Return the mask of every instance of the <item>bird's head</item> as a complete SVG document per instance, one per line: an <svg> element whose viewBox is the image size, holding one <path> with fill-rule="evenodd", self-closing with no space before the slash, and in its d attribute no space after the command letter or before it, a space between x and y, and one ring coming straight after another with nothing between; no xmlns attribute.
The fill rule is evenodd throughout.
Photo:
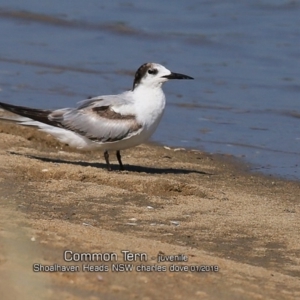
<svg viewBox="0 0 300 300"><path fill-rule="evenodd" d="M177 73L172 72L163 66L159 64L155 63L145 63L136 71L133 86L133 90L139 86L144 85L142 86L154 87L161 86L162 84L170 79L194 79L191 77L183 74Z"/></svg>

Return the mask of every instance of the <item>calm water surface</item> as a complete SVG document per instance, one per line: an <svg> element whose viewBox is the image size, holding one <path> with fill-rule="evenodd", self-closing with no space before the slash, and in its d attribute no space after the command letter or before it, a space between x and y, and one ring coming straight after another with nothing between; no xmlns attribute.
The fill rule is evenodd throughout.
<svg viewBox="0 0 300 300"><path fill-rule="evenodd" d="M299 165L300 153L300 1L261 0L235 1L195 1L191 0L166 2L156 1L101 1L97 0L83 1L35 1L0 0L0 100L11 103L43 108L58 108L66 106L74 106L76 102L89 96L118 93L131 88L133 74L142 63L150 61L161 63L176 72L180 72L194 77L195 81L177 81L167 83L164 87L168 102L165 115L152 140L171 146L194 148L214 153L229 153L241 158L252 165L252 169L292 179L300 179Z"/></svg>

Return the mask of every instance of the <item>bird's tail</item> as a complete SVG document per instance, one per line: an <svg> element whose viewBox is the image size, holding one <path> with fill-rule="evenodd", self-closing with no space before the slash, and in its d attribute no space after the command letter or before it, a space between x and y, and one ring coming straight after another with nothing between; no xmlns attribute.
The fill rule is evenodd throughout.
<svg viewBox="0 0 300 300"><path fill-rule="evenodd" d="M37 109L20 106L13 105L1 102L0 103L0 108L18 115L23 117L5 116L1 116L0 119L16 122L24 122L32 120L44 123L44 124L53 125L53 121L52 123L48 118L48 115L52 113L52 111L51 110L47 110Z"/></svg>

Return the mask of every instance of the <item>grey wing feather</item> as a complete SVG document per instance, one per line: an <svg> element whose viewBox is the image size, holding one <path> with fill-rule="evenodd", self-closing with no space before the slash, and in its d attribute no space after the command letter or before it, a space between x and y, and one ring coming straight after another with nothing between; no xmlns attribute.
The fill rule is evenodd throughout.
<svg viewBox="0 0 300 300"><path fill-rule="evenodd" d="M80 101L77 103L79 104L78 109L81 109L89 107L100 106L108 106L106 105L113 106L128 105L132 104L132 100L133 101L131 97L130 92L124 92L124 93L117 95L107 95L94 97Z"/></svg>
<svg viewBox="0 0 300 300"><path fill-rule="evenodd" d="M57 110L48 116L50 120L60 123L62 127L78 133L94 141L101 142L112 142L128 138L140 132L142 126L138 124L134 115L128 115L130 114L123 115L114 111L112 108L122 106L131 106L132 102L129 98L125 99L120 95L106 96L88 99L81 101L79 106L76 110L70 108Z"/></svg>

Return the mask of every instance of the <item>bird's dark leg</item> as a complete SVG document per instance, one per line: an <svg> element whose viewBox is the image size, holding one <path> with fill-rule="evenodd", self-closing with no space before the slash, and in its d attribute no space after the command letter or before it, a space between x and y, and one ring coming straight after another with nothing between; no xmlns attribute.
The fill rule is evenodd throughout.
<svg viewBox="0 0 300 300"><path fill-rule="evenodd" d="M108 151L105 151L104 153L104 157L106 162L108 171L111 171L111 169L109 161L109 155Z"/></svg>
<svg viewBox="0 0 300 300"><path fill-rule="evenodd" d="M123 164L122 164L120 151L118 151L120 150L116 151L116 155L120 166L120 170L124 170Z"/></svg>

